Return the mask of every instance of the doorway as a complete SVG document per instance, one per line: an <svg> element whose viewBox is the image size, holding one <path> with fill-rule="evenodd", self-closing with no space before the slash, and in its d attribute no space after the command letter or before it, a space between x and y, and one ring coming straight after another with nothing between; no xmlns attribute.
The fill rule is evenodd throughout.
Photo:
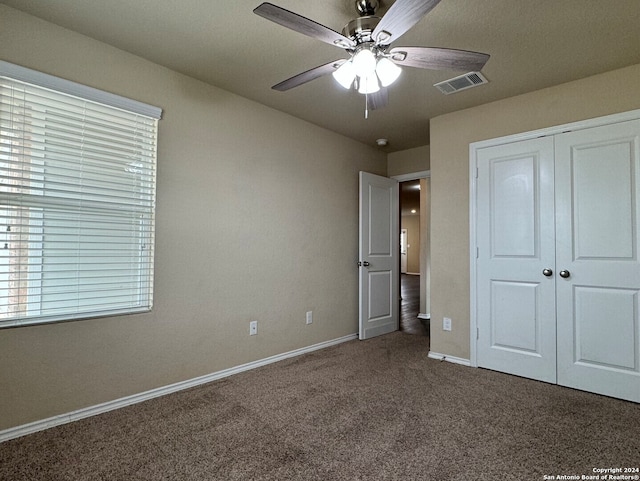
<svg viewBox="0 0 640 481"><path fill-rule="evenodd" d="M430 281L429 270L429 171L388 178L360 171L359 191L359 339L366 339L399 329L412 334L428 335ZM400 184L408 181L414 181L407 190L412 191L417 203L405 203L409 215L415 217L413 230L417 238L413 240L408 227L406 231L406 242L402 239L401 230ZM404 282L400 275L400 244L406 245L407 257L411 257L409 250L413 241L416 260L414 264L407 260L407 273ZM401 325L401 315L404 310L406 322ZM403 286L405 295L405 310L402 305Z"/></svg>
<svg viewBox="0 0 640 481"><path fill-rule="evenodd" d="M429 336L429 319L421 309L427 296L425 278L426 249L428 229L424 224L426 200L423 190L424 178L418 177L401 181L399 187L400 229L400 256L401 264L400 287L400 329L406 333L425 336Z"/></svg>

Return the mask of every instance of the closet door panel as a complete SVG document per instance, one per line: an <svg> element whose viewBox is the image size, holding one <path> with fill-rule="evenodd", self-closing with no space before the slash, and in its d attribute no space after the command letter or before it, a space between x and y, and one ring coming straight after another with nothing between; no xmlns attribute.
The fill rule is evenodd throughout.
<svg viewBox="0 0 640 481"><path fill-rule="evenodd" d="M478 187L477 238L478 246L477 273L477 323L478 327L477 360L478 366L549 382L556 383L555 304L555 278L543 274L544 269L553 269L555 242L554 226L553 163L553 138L541 138L481 149L478 153Z"/></svg>
<svg viewBox="0 0 640 481"><path fill-rule="evenodd" d="M640 327L638 307L638 296L640 292L640 263L638 258L640 231L640 205L638 195L640 191L640 120L556 135L555 139L556 219L556 273L565 275L556 279L557 305L558 384L640 402Z"/></svg>

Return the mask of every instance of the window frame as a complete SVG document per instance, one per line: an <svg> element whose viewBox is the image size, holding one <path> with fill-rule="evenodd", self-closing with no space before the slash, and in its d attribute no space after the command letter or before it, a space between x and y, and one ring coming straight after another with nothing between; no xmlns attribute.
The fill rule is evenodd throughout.
<svg viewBox="0 0 640 481"><path fill-rule="evenodd" d="M36 315L0 319L0 328L4 328L111 316L132 314L151 311L153 303L153 286L155 223L155 205L157 160L158 122L163 115L160 108L40 72L6 62L0 60L0 76L15 81L50 90L57 94L62 94L118 110L144 117L153 124L153 145L146 151L151 153L150 193L151 197L150 207L144 213L148 218L141 217L141 224L146 222L149 228L147 237L140 235L140 239L148 239L150 245L140 244L147 252L138 256L141 263L144 258L146 264L138 268L137 273L141 280L139 288L129 291L134 297L144 292L144 305L140 307L108 308L101 310L94 307L84 311L79 307L77 312L71 313ZM129 245L134 247L136 238L129 236ZM28 253L25 257L30 265L34 256ZM80 293L75 301L80 305L83 299ZM106 218L114 213L105 210L103 214ZM41 256L41 268L45 257ZM11 205L7 204L7 209L12 209ZM42 291L42 281L40 281L40 291ZM10 194L3 196L9 198Z"/></svg>

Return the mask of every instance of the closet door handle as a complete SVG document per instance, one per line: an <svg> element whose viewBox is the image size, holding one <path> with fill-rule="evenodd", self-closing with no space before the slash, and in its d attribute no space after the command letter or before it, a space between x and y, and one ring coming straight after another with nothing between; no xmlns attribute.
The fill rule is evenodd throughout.
<svg viewBox="0 0 640 481"><path fill-rule="evenodd" d="M567 270L561 270L559 273L560 277L565 278L565 279L570 277L570 272Z"/></svg>
<svg viewBox="0 0 640 481"><path fill-rule="evenodd" d="M542 272L544 276L549 277L551 277L553 274L553 270L548 268L544 268Z"/></svg>

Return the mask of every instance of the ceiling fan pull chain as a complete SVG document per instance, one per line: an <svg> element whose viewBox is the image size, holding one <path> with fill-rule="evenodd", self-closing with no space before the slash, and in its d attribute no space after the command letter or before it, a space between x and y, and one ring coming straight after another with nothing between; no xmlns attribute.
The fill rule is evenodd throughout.
<svg viewBox="0 0 640 481"><path fill-rule="evenodd" d="M365 113L364 118L367 119L368 119L368 94L365 93Z"/></svg>

